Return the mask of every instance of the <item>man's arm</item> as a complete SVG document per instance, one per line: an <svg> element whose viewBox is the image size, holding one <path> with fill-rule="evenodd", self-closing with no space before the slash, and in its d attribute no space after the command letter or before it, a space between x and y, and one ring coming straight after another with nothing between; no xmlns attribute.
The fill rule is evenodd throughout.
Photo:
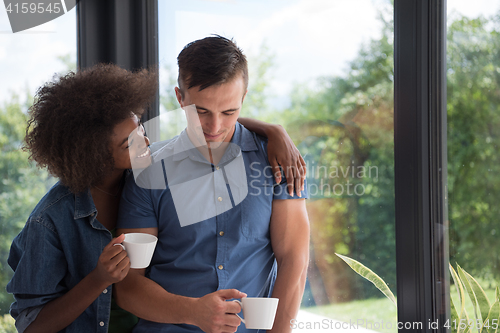
<svg viewBox="0 0 500 333"><path fill-rule="evenodd" d="M205 332L234 332L241 323L240 319L233 314L240 312L241 308L236 302L226 302L226 299L241 298L247 295L234 289L220 290L199 298L186 297L170 293L155 282L145 276L145 269L130 269L129 273L125 279L115 285L115 299L120 307L143 319L160 323L181 324L188 324L198 326ZM117 233L141 232L158 236L158 228L140 228L138 229L118 229Z"/></svg>
<svg viewBox="0 0 500 333"><path fill-rule="evenodd" d="M272 246L277 261L278 269L277 277L273 291L272 297L279 298L278 309L272 332L292 332L290 321L296 318L304 290L306 279L309 256L309 222L306 208L305 199L289 199L287 200L274 200L273 204L270 228Z"/></svg>
<svg viewBox="0 0 500 333"><path fill-rule="evenodd" d="M260 135L268 138L268 158L278 185L281 181L281 172L279 166L283 167L288 186L288 192L293 197L294 189L298 197L304 186L304 182L306 175L306 164L300 153L286 131L281 125L271 124L254 119L241 117L237 119L244 127Z"/></svg>

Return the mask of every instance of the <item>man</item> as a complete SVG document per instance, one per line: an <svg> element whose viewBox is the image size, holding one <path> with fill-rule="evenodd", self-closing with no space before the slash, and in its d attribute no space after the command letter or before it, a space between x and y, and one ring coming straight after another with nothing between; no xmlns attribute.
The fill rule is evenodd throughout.
<svg viewBox="0 0 500 333"><path fill-rule="evenodd" d="M236 315L241 309L237 302L227 301L247 296L275 297L280 299L273 332L291 332L290 321L296 316L304 289L308 262L309 226L303 191L301 197L288 194L284 177L279 185L275 183L267 156L265 139L250 132L237 122L248 84L248 72L245 56L231 40L219 36L215 36L189 43L178 56L179 72L179 86L175 89L177 98L188 118L188 128L158 151L150 168L142 172L135 183L131 176L125 187L121 203L118 233L143 232L158 235L159 240L150 267L146 270L131 270L126 279L116 286L117 301L120 306L141 318L134 332L243 332L247 330Z"/></svg>

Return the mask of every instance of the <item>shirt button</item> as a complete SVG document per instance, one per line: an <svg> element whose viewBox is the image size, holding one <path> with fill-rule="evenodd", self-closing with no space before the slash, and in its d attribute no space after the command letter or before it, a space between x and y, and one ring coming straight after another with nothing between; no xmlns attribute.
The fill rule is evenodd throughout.
<svg viewBox="0 0 500 333"><path fill-rule="evenodd" d="M220 270L224 269L223 268L223 265L219 265L218 268Z"/></svg>
<svg viewBox="0 0 500 333"><path fill-rule="evenodd" d="M218 201L221 202L223 200L222 197L218 197Z"/></svg>
<svg viewBox="0 0 500 333"><path fill-rule="evenodd" d="M225 232L224 234L224 231L220 231L219 234L220 236L224 236Z"/></svg>
<svg viewBox="0 0 500 333"><path fill-rule="evenodd" d="M99 324L102 328L105 324L102 320Z"/></svg>
<svg viewBox="0 0 500 333"><path fill-rule="evenodd" d="M218 166L216 166L216 170L219 170L221 168Z"/></svg>
<svg viewBox="0 0 500 333"><path fill-rule="evenodd" d="M106 288L104 291L103 289L103 294L107 294L108 292L108 291Z"/></svg>

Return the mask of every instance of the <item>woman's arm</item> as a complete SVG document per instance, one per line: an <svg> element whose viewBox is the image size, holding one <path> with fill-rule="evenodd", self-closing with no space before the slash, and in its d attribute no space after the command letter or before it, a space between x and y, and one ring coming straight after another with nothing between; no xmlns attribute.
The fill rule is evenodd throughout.
<svg viewBox="0 0 500 333"><path fill-rule="evenodd" d="M26 328L25 333L38 332L57 332L68 326L75 320L102 294L103 290L113 283L121 281L127 274L130 267L129 260L125 252L121 246L112 246L114 244L123 242L124 236L120 236L112 240L104 249L100 257L96 268L83 279L74 287L62 296L53 300L45 305L39 313L34 321Z"/></svg>
<svg viewBox="0 0 500 333"><path fill-rule="evenodd" d="M271 124L261 121L253 119L239 117L238 121L248 129L258 134L268 138L268 158L273 170L277 183L281 183L281 178L280 165L283 170L286 178L289 192L292 197L295 190L298 197L303 189L306 175L306 164L298 150L286 131L281 125Z"/></svg>

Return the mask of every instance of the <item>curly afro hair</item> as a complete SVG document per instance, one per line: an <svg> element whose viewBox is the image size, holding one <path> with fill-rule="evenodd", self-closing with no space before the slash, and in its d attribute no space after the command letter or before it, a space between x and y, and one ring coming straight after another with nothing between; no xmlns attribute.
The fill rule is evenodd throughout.
<svg viewBox="0 0 500 333"><path fill-rule="evenodd" d="M113 171L114 162L110 148L111 138L115 126L135 113L139 118L152 101L158 88L158 77L157 70L144 70L131 72L111 64L98 64L88 69L70 73L46 84L37 90L34 103L29 110L29 119L26 133L24 149L30 152L30 159L36 161L40 167L47 167L49 172L56 177L74 193L78 193L98 184Z"/></svg>

